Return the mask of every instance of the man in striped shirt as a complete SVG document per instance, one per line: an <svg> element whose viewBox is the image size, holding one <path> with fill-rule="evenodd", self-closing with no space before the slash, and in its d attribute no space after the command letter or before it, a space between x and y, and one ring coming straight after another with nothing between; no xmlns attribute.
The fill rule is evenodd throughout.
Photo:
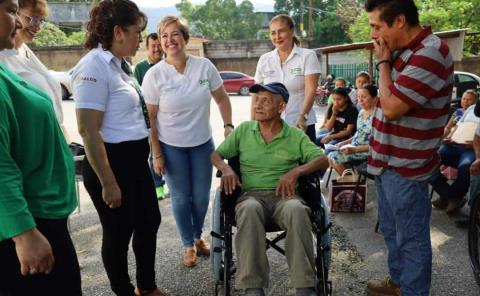
<svg viewBox="0 0 480 296"><path fill-rule="evenodd" d="M430 27L419 26L418 10L413 0L367 0L365 4L371 28L371 35L378 58L380 100L379 98L372 123L372 135L368 171L374 175L378 194L379 222L388 250L389 277L382 281L371 280L367 283L367 293L371 295L429 295L431 278L432 258L430 231L431 204L429 199L427 182L438 170L440 159L437 151L440 145L443 132L447 119L453 82L453 62L447 45L433 35Z"/></svg>

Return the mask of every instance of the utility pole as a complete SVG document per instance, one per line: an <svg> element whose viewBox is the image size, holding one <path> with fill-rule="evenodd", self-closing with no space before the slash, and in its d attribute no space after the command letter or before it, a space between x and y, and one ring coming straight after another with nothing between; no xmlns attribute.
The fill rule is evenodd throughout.
<svg viewBox="0 0 480 296"><path fill-rule="evenodd" d="M308 0L308 31L307 35L308 41L308 48L312 48L313 44L313 0Z"/></svg>
<svg viewBox="0 0 480 296"><path fill-rule="evenodd" d="M304 1L302 0L301 1L300 5L301 3L300 10L301 8L300 21L300 35L302 39L306 37L304 33L304 9L305 11Z"/></svg>

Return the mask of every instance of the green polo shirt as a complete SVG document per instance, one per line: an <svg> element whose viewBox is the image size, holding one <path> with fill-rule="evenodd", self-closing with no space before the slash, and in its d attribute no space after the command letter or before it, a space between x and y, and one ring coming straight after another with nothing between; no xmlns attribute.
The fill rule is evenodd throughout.
<svg viewBox="0 0 480 296"><path fill-rule="evenodd" d="M146 58L145 60L144 60L140 62L135 66L134 75L140 85L142 85L143 79L146 73L154 64L150 64Z"/></svg>
<svg viewBox="0 0 480 296"><path fill-rule="evenodd" d="M320 156L324 155L323 150L314 144L305 133L298 129L290 126L282 121L283 127L280 133L267 145L260 133L258 121L250 121L243 123L234 130L216 150L223 157L228 159L239 155L243 191L262 190L272 190L276 188L279 179L283 175L300 164L308 162Z"/></svg>
<svg viewBox="0 0 480 296"><path fill-rule="evenodd" d="M35 227L34 218L56 219L65 218L74 210L77 205L75 191L73 158L57 121L51 100L47 95L29 84L5 66L0 63L0 241L13 237Z"/></svg>

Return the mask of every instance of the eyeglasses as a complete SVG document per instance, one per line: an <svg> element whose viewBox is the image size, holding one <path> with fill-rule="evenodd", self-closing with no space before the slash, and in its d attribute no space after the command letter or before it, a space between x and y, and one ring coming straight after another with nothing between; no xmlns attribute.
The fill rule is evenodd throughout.
<svg viewBox="0 0 480 296"><path fill-rule="evenodd" d="M29 23L30 24L34 26L43 26L46 22L46 20L42 18L39 18L32 16L27 15L23 13L19 12L18 14L24 16Z"/></svg>

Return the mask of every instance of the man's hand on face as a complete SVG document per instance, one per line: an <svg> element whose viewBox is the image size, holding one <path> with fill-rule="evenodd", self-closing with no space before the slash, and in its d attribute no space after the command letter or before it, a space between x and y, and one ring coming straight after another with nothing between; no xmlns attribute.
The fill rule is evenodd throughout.
<svg viewBox="0 0 480 296"><path fill-rule="evenodd" d="M391 61L391 51L388 47L384 39L380 37L378 38L373 40L373 44L376 52L378 61L382 61L384 60Z"/></svg>
<svg viewBox="0 0 480 296"><path fill-rule="evenodd" d="M226 165L224 169L222 169L222 171L221 182L220 187L225 194L230 195L233 193L236 188L241 186L240 180L233 170L229 165Z"/></svg>
<svg viewBox="0 0 480 296"><path fill-rule="evenodd" d="M295 190L298 178L300 177L300 173L296 167L285 174L280 178L276 188L276 194L277 196L281 196L283 198L292 198L295 194Z"/></svg>

